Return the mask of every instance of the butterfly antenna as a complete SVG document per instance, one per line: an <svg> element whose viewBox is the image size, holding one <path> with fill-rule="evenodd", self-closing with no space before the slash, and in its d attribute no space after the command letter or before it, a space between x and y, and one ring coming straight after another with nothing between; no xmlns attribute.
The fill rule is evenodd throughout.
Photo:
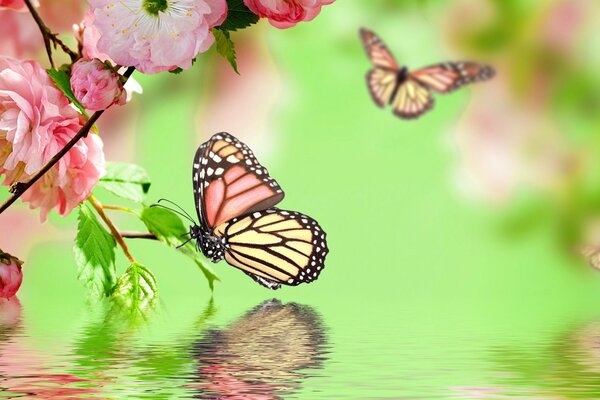
<svg viewBox="0 0 600 400"><path fill-rule="evenodd" d="M165 201L175 206L191 220L193 221L193 218L180 206L172 201L171 201L167 199L163 198L158 200L158 203L162 202L160 201Z"/></svg>
<svg viewBox="0 0 600 400"><path fill-rule="evenodd" d="M192 237L190 237L190 238L175 248L178 249L179 249L184 246L194 238Z"/></svg>
<svg viewBox="0 0 600 400"><path fill-rule="evenodd" d="M165 206L160 204L153 204L149 207L157 207L165 209L175 213L183 217L188 219L190 221L195 225L197 225L197 223L187 215L180 212L176 210Z"/></svg>

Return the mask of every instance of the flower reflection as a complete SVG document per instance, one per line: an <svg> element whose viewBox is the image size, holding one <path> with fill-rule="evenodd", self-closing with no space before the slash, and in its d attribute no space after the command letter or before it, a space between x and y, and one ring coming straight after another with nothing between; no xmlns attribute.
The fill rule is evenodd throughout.
<svg viewBox="0 0 600 400"><path fill-rule="evenodd" d="M320 319L316 312L307 306L293 303L283 304L277 300L270 300L254 308L241 318L224 329L207 331L194 348L194 355L199 363L197 381L194 385L199 391L198 398L261 399L274 399L294 392L299 389L301 381L307 377L306 369L320 369L324 360L326 339Z"/></svg>
<svg viewBox="0 0 600 400"><path fill-rule="evenodd" d="M15 296L9 299L0 299L0 385L4 395L9 394L18 397L52 399L93 398L98 391L87 387L89 382L73 374L56 372L47 366L50 361L38 352L32 350L22 332L21 305L19 299Z"/></svg>

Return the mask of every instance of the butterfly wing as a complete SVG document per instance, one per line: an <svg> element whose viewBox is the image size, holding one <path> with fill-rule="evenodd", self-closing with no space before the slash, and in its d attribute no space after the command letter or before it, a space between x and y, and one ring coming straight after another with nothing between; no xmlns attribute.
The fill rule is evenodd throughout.
<svg viewBox="0 0 600 400"><path fill-rule="evenodd" d="M398 83L398 75L400 68L385 44L374 32L363 28L359 31L367 55L374 66L367 74L367 84L371 95L374 101L379 107L383 107L391 102L391 100Z"/></svg>
<svg viewBox="0 0 600 400"><path fill-rule="evenodd" d="M324 267L324 259L328 252L325 233L315 220L298 212L270 208L263 211L257 211L242 217L235 218L218 226L215 230L215 235L225 239L226 246L225 259L229 264L242 270L262 285L277 290L281 284L290 285L297 285L301 283L309 283L316 280Z"/></svg>
<svg viewBox="0 0 600 400"><path fill-rule="evenodd" d="M249 147L230 134L222 132L214 135L197 150L193 166L193 178L196 206L201 224L210 231L224 222L244 214L266 209L275 205L283 199L284 193L276 181L269 174L267 170L257 160Z"/></svg>
<svg viewBox="0 0 600 400"><path fill-rule="evenodd" d="M367 55L375 67L395 71L397 72L400 69L397 63L385 44L375 33L367 29L363 28L360 31L360 35Z"/></svg>
<svg viewBox="0 0 600 400"><path fill-rule="evenodd" d="M409 74L410 78L418 81L429 88L440 93L448 93L461 87L467 84L490 79L495 75L494 69L490 66L473 62L449 62L430 66L413 71Z"/></svg>
<svg viewBox="0 0 600 400"><path fill-rule="evenodd" d="M401 84L397 91L392 107L393 113L397 116L404 119L413 119L418 117L433 107L434 101L429 89L418 82L418 81L408 78L405 82Z"/></svg>
<svg viewBox="0 0 600 400"><path fill-rule="evenodd" d="M383 107L388 104L389 104L392 99L398 83L398 74L381 68L372 68L367 74L367 80L369 91L373 100L379 107Z"/></svg>

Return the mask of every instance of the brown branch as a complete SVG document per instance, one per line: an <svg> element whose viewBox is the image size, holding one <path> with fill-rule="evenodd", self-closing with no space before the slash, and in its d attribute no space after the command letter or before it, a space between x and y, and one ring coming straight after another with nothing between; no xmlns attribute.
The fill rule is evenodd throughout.
<svg viewBox="0 0 600 400"><path fill-rule="evenodd" d="M158 240L158 239L155 235L151 233L139 232L135 232L121 231L120 233L121 237L126 238L137 239L141 239Z"/></svg>
<svg viewBox="0 0 600 400"><path fill-rule="evenodd" d="M57 45L67 54L70 56L72 62L74 62L78 59L78 55L59 39L57 34L52 32L47 26L42 19L35 8L32 4L30 0L24 0L25 3L28 9L39 28L42 34L47 55L51 65L54 70L55 66L52 56L52 50L50 44L52 42L56 48Z"/></svg>
<svg viewBox="0 0 600 400"><path fill-rule="evenodd" d="M129 212L130 213L134 211L126 207L115 205L110 205L106 204L102 207L106 210L112 210L125 212Z"/></svg>
<svg viewBox="0 0 600 400"><path fill-rule="evenodd" d="M95 199L96 198L91 194L88 200L96 210L99 215L108 227L116 241L122 249L126 257L133 263L137 263L134 257L130 253L126 244L121 235L110 219L105 214L101 203Z"/></svg>
<svg viewBox="0 0 600 400"><path fill-rule="evenodd" d="M10 207L17 199L46 173L81 139L87 136L94 124L104 112L104 110L94 113L76 135L47 163L32 177L27 182L18 182L11 186L10 191L13 195L6 200L0 207L0 214ZM125 78L128 79L134 71L135 67L129 67L124 74Z"/></svg>

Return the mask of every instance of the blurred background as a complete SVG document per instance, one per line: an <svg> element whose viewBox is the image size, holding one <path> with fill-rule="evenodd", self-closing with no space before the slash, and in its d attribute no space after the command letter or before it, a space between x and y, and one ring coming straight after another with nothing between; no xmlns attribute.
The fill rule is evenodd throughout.
<svg viewBox="0 0 600 400"><path fill-rule="evenodd" d="M600 3L592 0L445 0L342 0L325 7L315 21L282 31L263 22L231 36L237 45L239 76L213 51L201 56L193 68L178 75L135 76L145 91L125 107L113 107L99 122L108 161L136 162L148 170L152 179L150 201L166 197L192 212L191 160L198 145L217 131L228 131L247 143L287 193L281 207L312 215L327 232L330 251L324 272L316 283L269 292L224 262L213 266L221 279L212 295L200 271L190 260L152 241L129 240L132 253L156 274L161 296L157 309L142 326L126 326L112 319L105 308L87 304L72 256L76 217L52 218L41 226L38 213L19 204L0 216L1 248L24 259L24 282L17 299L0 304L0 385L5 392L50 398L183 398L187 397L274 398L600 398L600 274L591 264L600 244L600 34ZM415 121L402 121L373 104L363 78L370 67L357 34L361 26L371 28L383 38L400 63L412 69L447 60L474 60L494 65L496 78L437 98L434 110ZM45 61L40 35L28 14L0 13L0 54ZM51 28L68 34L85 10L85 3L71 0L42 1L41 13ZM121 229L143 229L137 222L115 213L114 219ZM97 196L110 204L112 196L98 189ZM118 252L120 273L127 267L126 259Z"/></svg>

